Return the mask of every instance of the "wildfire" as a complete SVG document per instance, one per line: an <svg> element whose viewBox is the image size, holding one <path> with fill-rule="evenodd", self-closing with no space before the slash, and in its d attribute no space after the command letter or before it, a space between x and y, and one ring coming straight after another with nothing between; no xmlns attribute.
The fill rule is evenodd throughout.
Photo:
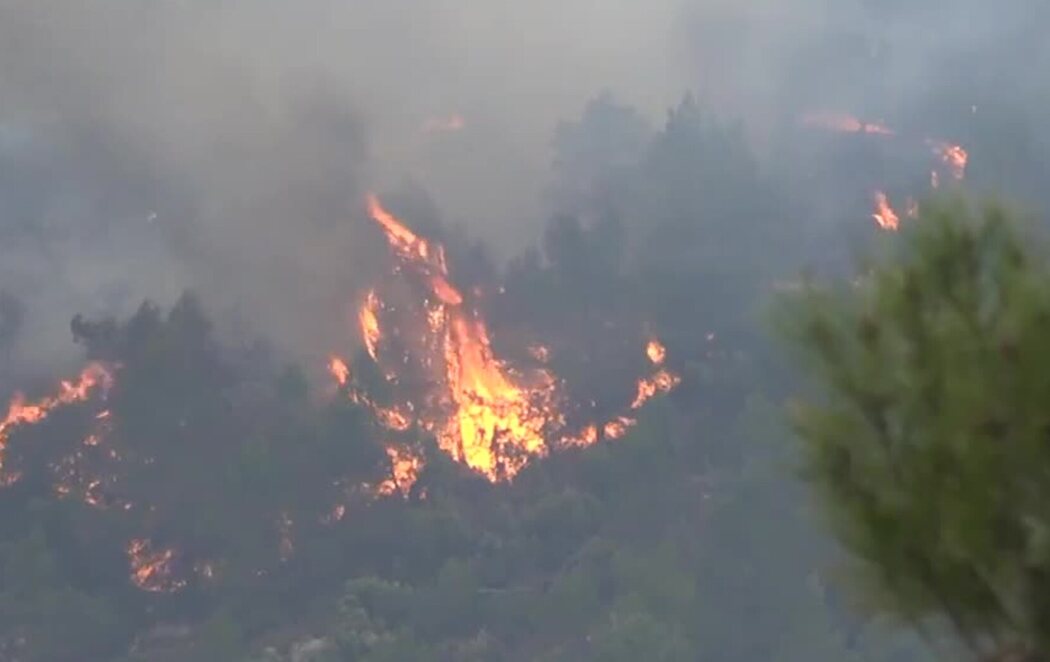
<svg viewBox="0 0 1050 662"><path fill-rule="evenodd" d="M824 111L806 114L802 119L802 124L837 132L874 134L886 136L896 136L897 132L880 123L866 122L848 114ZM925 143L945 166L956 180L964 179L969 153L961 146L940 139L926 138ZM932 186L937 187L937 175L931 174Z"/></svg>
<svg viewBox="0 0 1050 662"><path fill-rule="evenodd" d="M629 428L635 425L637 421L631 417L621 416L616 419L606 423L603 427L603 433L606 438L611 439L617 439L623 437L627 432Z"/></svg>
<svg viewBox="0 0 1050 662"><path fill-rule="evenodd" d="M383 229L392 248L408 267L419 274L429 296L427 326L434 338L424 337L424 352L428 346L440 351L442 366L437 370L438 392L426 399L434 403L421 417L422 426L435 435L441 448L453 457L493 480L513 477L531 456L546 454L544 430L557 416L551 398L550 380L541 378L534 388L514 381L493 354L486 326L465 303L465 298L450 281L443 249L420 238L381 206L377 198L370 196L368 201L371 215ZM409 424L403 410L379 408L386 427L396 430L407 429ZM435 365L434 357L424 356L423 366ZM374 330L380 330L377 316Z"/></svg>
<svg viewBox="0 0 1050 662"><path fill-rule="evenodd" d="M359 312L359 329L368 352L391 384L412 384L419 391L410 399L381 404L350 385L349 398L370 408L382 426L393 433L409 430L414 423L435 436L440 450L492 481L510 480L532 459L545 456L555 447L595 444L600 426L591 424L575 435L566 430L562 384L547 368L514 369L494 354L487 325L478 311L451 280L442 246L419 236L383 207L376 195L367 196L368 212L383 231L400 267L394 272L405 275L420 291L420 299L405 306L384 308L376 290L370 290ZM390 445L387 451L394 475L376 489L381 494L406 493L422 466L422 458ZM635 409L655 394L671 390L681 380L663 368L652 377L641 380ZM418 315L393 329L396 342L386 343L383 326L393 312ZM332 359L329 369L341 386L348 386L350 372L344 361ZM654 337L645 348L652 364L661 366L667 351ZM549 349L538 345L526 349L542 364L549 360ZM617 425L624 430L630 425L617 418ZM623 435L605 433L607 439Z"/></svg>
<svg viewBox="0 0 1050 662"><path fill-rule="evenodd" d="M893 130L880 123L866 122L848 114L833 112L814 112L804 116L802 120L803 124L832 131L850 133L862 133L889 136L897 135Z"/></svg>
<svg viewBox="0 0 1050 662"><path fill-rule="evenodd" d="M328 367L329 372L335 380L341 387L345 387L349 381L350 373L348 365L342 358L332 355L329 360Z"/></svg>
<svg viewBox="0 0 1050 662"><path fill-rule="evenodd" d="M899 217L890 204L885 193L881 191L877 191L874 195L876 209L872 216L881 229L896 231L899 227Z"/></svg>
<svg viewBox="0 0 1050 662"><path fill-rule="evenodd" d="M424 263L430 259L431 250L427 242L418 237L395 217L383 208L378 198L370 193L367 198L367 203L370 215L383 229L391 246L401 257L411 261L422 260ZM445 270L443 254L439 261L441 270Z"/></svg>
<svg viewBox="0 0 1050 662"><path fill-rule="evenodd" d="M185 581L174 577L172 562L175 554L173 549L154 550L152 543L149 539L133 539L128 544L126 551L129 561L131 572L130 579L138 588L150 592L175 592L187 586Z"/></svg>
<svg viewBox="0 0 1050 662"><path fill-rule="evenodd" d="M592 445L598 442L598 427L594 424L588 424L577 437L567 439L566 441L568 446L587 447Z"/></svg>
<svg viewBox="0 0 1050 662"><path fill-rule="evenodd" d="M378 313L380 302L374 290L370 290L366 296L364 305L360 308L358 317L361 331L361 336L369 355L373 361L377 361L377 346L381 338L381 333L378 320Z"/></svg>
<svg viewBox="0 0 1050 662"><path fill-rule="evenodd" d="M653 338L648 341L646 348L646 354L650 361L655 365L662 365L666 357L666 349L662 343L656 338Z"/></svg>
<svg viewBox="0 0 1050 662"><path fill-rule="evenodd" d="M548 363L550 359L550 352L549 348L543 345L532 345L527 348L528 352L533 358L542 363Z"/></svg>
<svg viewBox="0 0 1050 662"><path fill-rule="evenodd" d="M33 424L42 421L57 407L75 402L86 400L97 387L104 393L112 387L113 379L110 370L101 363L93 362L84 368L77 379L73 381L64 380L60 382L58 391L55 395L47 396L29 403L21 393L16 393L9 404L7 414L0 423L0 486L10 484L18 480L18 474L3 474L4 454L11 430L15 427L24 424Z"/></svg>
<svg viewBox="0 0 1050 662"><path fill-rule="evenodd" d="M898 136L896 132L881 124L864 122L848 114L829 112L813 112L802 117L802 124L832 131L855 133L865 133L889 136ZM925 138L923 142L956 182L964 179L969 157L968 151L961 146L941 139ZM876 212L872 215L882 229L896 230L899 225L899 217L889 203L884 193L880 191L875 196ZM930 188L937 189L940 185L940 172L935 168L930 171ZM908 218L918 217L918 204L909 200L905 213Z"/></svg>
<svg viewBox="0 0 1050 662"><path fill-rule="evenodd" d="M386 451L391 464L391 476L379 484L377 491L379 495L388 496L398 493L407 497L410 491L423 467L423 459L415 454L393 446L388 446Z"/></svg>
<svg viewBox="0 0 1050 662"><path fill-rule="evenodd" d="M943 141L928 139L927 142L934 154L940 158L940 159L949 170L953 178L959 181L963 180L965 176L965 172L968 161L968 153L963 147Z"/></svg>
<svg viewBox="0 0 1050 662"><path fill-rule="evenodd" d="M631 409L639 409L651 398L660 393L667 393L674 389L681 381L679 377L665 369L661 369L649 378L638 381L637 395L631 405Z"/></svg>

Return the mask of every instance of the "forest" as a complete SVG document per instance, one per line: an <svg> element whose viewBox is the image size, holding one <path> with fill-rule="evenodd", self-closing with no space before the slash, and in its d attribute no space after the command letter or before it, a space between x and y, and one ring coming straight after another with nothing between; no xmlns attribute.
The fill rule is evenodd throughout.
<svg viewBox="0 0 1050 662"><path fill-rule="evenodd" d="M756 141L746 119L720 110L701 87L680 97L657 123L617 93L599 92L553 129L544 216L532 220L530 241L505 255L411 179L371 191L328 150L357 154L356 123L336 99L310 95L291 115L346 139L270 142L255 153L235 134L215 142L216 169L287 155L286 189L231 192L216 203L193 194L212 174L181 173L174 162L152 163L109 126L68 121L38 150L6 139L0 112L0 297L0 426L0 662L689 661L925 662L934 658L1043 661L1050 635L1045 596L1047 554L1041 366L1050 308L1050 252L1042 248L1050 143L1032 104L1050 104L1043 81L1005 75L1041 38L1025 33L1008 54L982 55L982 44L944 56L945 71L985 56L986 67L969 82L948 76L894 112L873 104L783 110L770 141ZM298 217L322 250L349 226L354 238L316 289L294 262L305 257L262 226L237 258L190 225L159 228L198 283L158 272L156 296L108 292L135 304L119 314L104 306L63 309L64 326L41 335L33 314L78 299L18 270L49 245L140 252L142 264L163 260L119 220L142 202L162 217ZM55 229L48 219L67 204L106 218L95 226ZM822 63L852 54L856 46L832 33L809 58ZM231 305L220 284L236 271L252 286ZM339 310L325 317L304 314L317 301ZM469 133L458 121L432 124L436 131ZM993 441L1017 452L977 452Z"/></svg>

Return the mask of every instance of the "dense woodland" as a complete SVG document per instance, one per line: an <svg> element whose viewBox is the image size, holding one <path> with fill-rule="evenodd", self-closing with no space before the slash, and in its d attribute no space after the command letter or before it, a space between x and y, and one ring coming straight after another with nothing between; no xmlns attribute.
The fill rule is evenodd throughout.
<svg viewBox="0 0 1050 662"><path fill-rule="evenodd" d="M640 424L626 438L535 462L510 485L491 485L434 450L412 494L353 504L338 523L322 519L333 503L335 481L377 482L390 471L368 412L311 378L317 367L288 365L254 338L222 338L192 293L166 311L148 302L129 320L74 319L71 341L82 345L84 358L121 365L105 404L112 416L107 441L120 457L90 459L112 479L112 503L102 509L54 493L52 464L72 451L91 430L99 402L70 405L38 425L15 429L6 456L24 478L3 491L3 654L13 660L149 659L198 660L264 659L267 647L284 656L303 641L323 640L329 659L379 660L586 659L844 659L851 655L904 655L846 612L846 598L827 578L835 550L816 531L792 472L788 438L778 407L790 379L773 361L756 313L791 258L783 251L775 261L754 245L791 242L776 190L765 181L739 132L723 128L689 99L671 113L665 127L650 134L634 113L603 96L559 133L566 196L579 195L582 177L630 179L591 221L568 213L550 221L537 250L524 253L497 275L506 291L487 304L498 349L503 329L549 340L553 365L582 399L629 395L635 348L624 331L647 325L663 339L683 385L643 410ZM175 549L172 577L149 592L129 581L128 540L147 538L156 550ZM483 250L452 233L449 243L453 276L466 284L495 273ZM590 174L606 158L587 151L616 139L624 142L629 165ZM638 223L639 210L656 208L664 215ZM282 521L290 522L290 549L282 551ZM214 564L209 578L193 571L203 563Z"/></svg>
<svg viewBox="0 0 1050 662"><path fill-rule="evenodd" d="M0 660L9 661L476 661L489 660L909 662L932 659L929 646L897 621L870 618L860 591L841 575L846 560L798 473L805 466L781 406L790 395L809 391L768 331L771 300L797 288L802 267L831 277L849 272L856 249L885 248L900 236L879 231L870 219L870 187L886 185L922 194L929 172L924 161L896 170L897 155L875 136L820 134L793 125L759 159L740 125L718 117L689 95L656 127L606 93L556 131L550 205L555 210L534 246L501 265L450 218L425 228L447 244L452 275L463 288L478 283L500 293L482 301L498 351L525 335L550 345L552 365L578 401L629 399L638 339L655 332L663 341L682 386L648 404L628 436L532 462L511 484L492 484L445 457L426 437L427 466L409 494L350 502L339 519L330 515L338 484L381 482L391 470L379 430L366 408L340 396L318 366L290 360L261 336L229 334L199 293L188 292L170 307L146 302L126 320L71 315L70 337L84 357L120 366L107 400L69 404L38 424L13 429L4 460L22 479L0 491ZM952 103L956 90L948 86L941 102L907 112L910 122L952 132L971 149L968 187L999 191L1038 211L1048 150L1014 148L1032 129L1003 106L975 116ZM108 410L105 453L87 454L82 465L106 476L107 501L99 506L55 492L55 466L95 430L102 405ZM130 540L149 540L146 556L172 551L166 572L137 587L128 569ZM0 291L0 360L18 346L26 301ZM427 215L417 191L391 191L388 198L406 219ZM0 383L1 396L50 388L39 384ZM361 349L351 365L367 378L369 360ZM892 182L863 180L856 172L879 177L892 170Z"/></svg>

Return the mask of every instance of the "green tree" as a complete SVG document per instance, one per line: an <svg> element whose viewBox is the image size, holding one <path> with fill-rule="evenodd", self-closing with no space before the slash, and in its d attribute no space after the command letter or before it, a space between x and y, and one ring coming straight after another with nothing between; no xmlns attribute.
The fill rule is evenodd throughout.
<svg viewBox="0 0 1050 662"><path fill-rule="evenodd" d="M819 491L838 536L857 559L874 605L908 622L939 643L985 660L1046 660L1050 654L1050 470L1050 380L1045 369L1050 361L1050 259L1002 206L978 208L964 201L926 205L922 214L860 278L840 288L810 285L800 299L784 309L784 331L806 360L819 387L794 408L794 421L804 446L805 475Z"/></svg>

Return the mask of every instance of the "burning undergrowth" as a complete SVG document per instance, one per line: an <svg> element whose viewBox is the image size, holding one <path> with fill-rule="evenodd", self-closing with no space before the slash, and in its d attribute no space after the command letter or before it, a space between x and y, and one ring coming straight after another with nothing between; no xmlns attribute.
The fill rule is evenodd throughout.
<svg viewBox="0 0 1050 662"><path fill-rule="evenodd" d="M606 421L579 422L573 414L577 406L568 400L563 381L546 365L550 353L542 343L527 347L533 361L513 365L494 353L489 327L476 299L481 292L463 291L452 282L443 245L421 237L382 206L377 196L368 197L369 214L383 230L394 258L389 280L368 291L358 313L360 339L382 379L386 398L377 398L353 380L353 372L344 359L333 355L328 368L353 401L367 405L392 438L418 428L435 437L442 452L493 482L512 479L529 461L566 447L591 445L601 438L620 438L636 420L624 412ZM655 337L638 349L646 351L655 373L638 381L635 398L623 408L627 412L641 408L655 394L672 390L680 378L663 367L667 351ZM389 450L396 466L408 466L413 450L395 441ZM399 484L404 485L410 472L403 469Z"/></svg>
<svg viewBox="0 0 1050 662"><path fill-rule="evenodd" d="M456 284L442 244L423 237L370 196L367 210L384 234L392 257L387 275L359 298L352 330L362 349L354 360L331 355L327 367L336 387L323 402L306 396L306 382L293 371L267 386L245 376L259 372L252 352L233 358L213 337L206 317L193 298L182 299L167 315L147 304L128 322L74 320L72 330L91 361L78 377L60 383L51 395L14 396L0 425L0 493L34 494L84 508L91 526L115 531L130 583L146 592L173 593L221 579L265 576L297 560L304 540L349 526L376 502L426 499L426 474L437 453L466 477L498 483L512 480L528 465L557 452L624 437L649 399L674 389L681 379L669 366L668 350L655 335L638 330L621 384L622 402L582 402L557 371L548 346L538 341L498 352L483 304L483 290L500 291L499 282L468 288ZM230 545L228 532L235 528L251 550Z"/></svg>
<svg viewBox="0 0 1050 662"><path fill-rule="evenodd" d="M913 150L922 149L933 161L929 174L929 188L936 190L940 188L942 180L962 182L965 178L969 157L968 151L962 146L940 138L920 137L904 134L880 122L866 121L845 113L823 111L805 114L801 121L804 126L837 133L869 135L884 140L893 140L903 143ZM913 219L918 217L919 205L914 196L906 196L903 208L895 208L888 194L881 188L875 188L871 195L874 210L871 216L880 229L894 231L899 229L902 218Z"/></svg>

